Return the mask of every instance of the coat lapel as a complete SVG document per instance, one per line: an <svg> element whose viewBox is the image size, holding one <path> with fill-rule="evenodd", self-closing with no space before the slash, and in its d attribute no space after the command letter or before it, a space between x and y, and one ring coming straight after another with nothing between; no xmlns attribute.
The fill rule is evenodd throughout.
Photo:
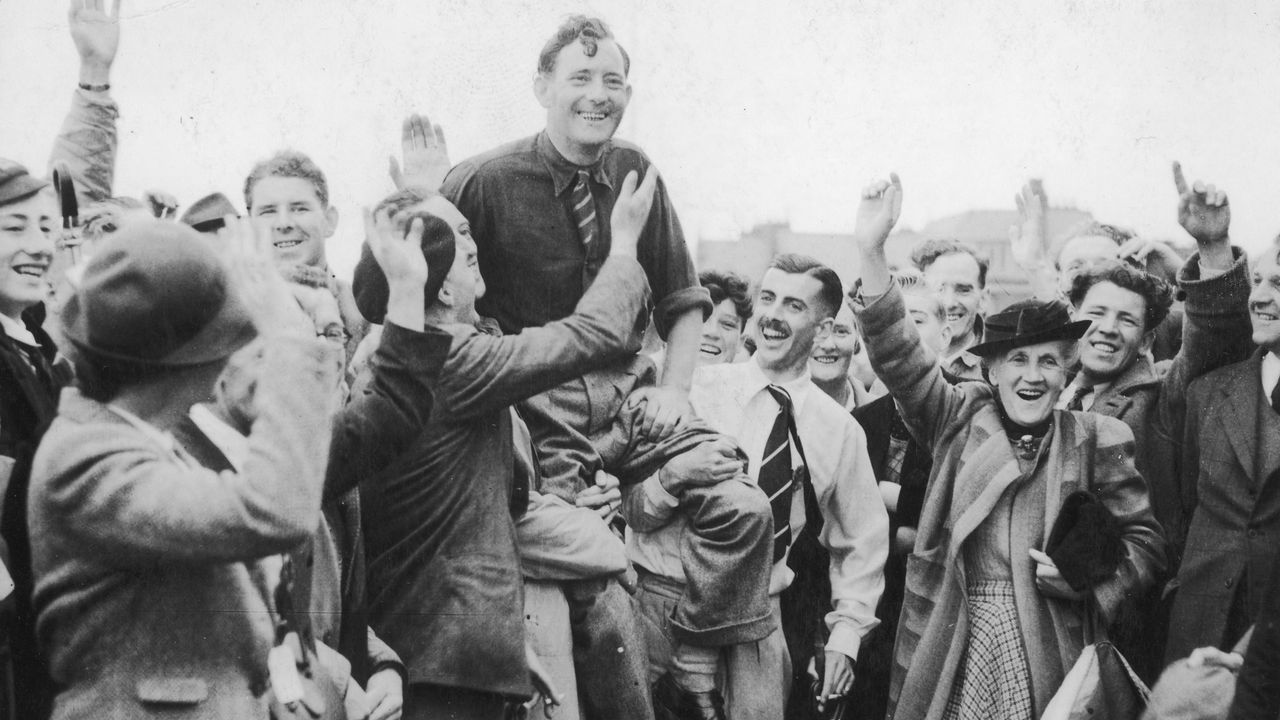
<svg viewBox="0 0 1280 720"><path fill-rule="evenodd" d="M1261 390L1261 350L1252 356L1249 361L1233 367L1229 378L1219 386L1223 395L1222 402L1215 413L1225 435L1236 454L1240 465L1253 483L1257 483L1258 458L1256 448Z"/></svg>
<svg viewBox="0 0 1280 720"><path fill-rule="evenodd" d="M972 445L964 453L971 460L958 470L953 492L953 503L951 511L953 527L948 560L954 563L965 540L987 517L1007 488L1022 475L1006 435L1003 431L993 406L989 406L973 419L979 433L984 431L985 437L975 434Z"/></svg>

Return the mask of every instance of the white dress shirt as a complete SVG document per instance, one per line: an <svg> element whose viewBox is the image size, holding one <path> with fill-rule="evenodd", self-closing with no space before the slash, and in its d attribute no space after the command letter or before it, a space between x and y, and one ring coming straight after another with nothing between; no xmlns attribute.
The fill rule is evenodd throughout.
<svg viewBox="0 0 1280 720"><path fill-rule="evenodd" d="M797 431L804 446L810 474L824 520L819 539L831 554L832 612L825 617L832 634L826 648L856 658L862 638L879 623L874 612L884 586L883 569L888 553L888 519L866 450L865 434L848 412L814 385L807 371L798 379L781 385L792 397ZM755 484L766 441L778 412L778 405L766 388L771 384L754 359L741 363L699 367L693 378L690 400L695 413L716 430L734 438L747 455L749 480ZM681 581L685 580L678 547L687 522L676 511L680 501L663 488L656 475L643 482L644 512L652 518L670 519L667 525L648 533L628 531L628 554L633 562L658 575ZM771 596L783 592L795 577L783 557L773 568L769 590ZM805 524L803 492L794 492L790 523L794 540ZM792 466L801 465L800 453L792 448Z"/></svg>
<svg viewBox="0 0 1280 720"><path fill-rule="evenodd" d="M1262 356L1261 367L1261 387L1264 395L1269 399L1277 383L1280 382L1280 358L1271 352L1267 352Z"/></svg>

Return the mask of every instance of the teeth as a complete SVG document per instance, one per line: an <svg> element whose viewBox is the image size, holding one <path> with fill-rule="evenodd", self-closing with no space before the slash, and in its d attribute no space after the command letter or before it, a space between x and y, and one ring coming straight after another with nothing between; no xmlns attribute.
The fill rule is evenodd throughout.
<svg viewBox="0 0 1280 720"><path fill-rule="evenodd" d="M1256 316L1264 320L1273 321L1277 319L1276 315L1268 313L1255 312Z"/></svg>
<svg viewBox="0 0 1280 720"><path fill-rule="evenodd" d="M717 355L721 354L721 350L718 347L706 344L700 345L700 351L707 354L713 355Z"/></svg>
<svg viewBox="0 0 1280 720"><path fill-rule="evenodd" d="M301 240L287 240L285 241L281 241L274 243L275 247L280 248L290 248L295 246L301 243Z"/></svg>
<svg viewBox="0 0 1280 720"><path fill-rule="evenodd" d="M1044 395L1043 391L1020 390L1015 393L1020 397L1025 400L1033 401L1038 399Z"/></svg>
<svg viewBox="0 0 1280 720"><path fill-rule="evenodd" d="M963 316L963 314L957 313L947 313L946 320L950 322L960 320Z"/></svg>
<svg viewBox="0 0 1280 720"><path fill-rule="evenodd" d="M819 356L817 357L813 357L813 360L819 363L826 364L833 364L837 362L837 358L833 356Z"/></svg>
<svg viewBox="0 0 1280 720"><path fill-rule="evenodd" d="M1091 346L1098 350L1108 352L1115 352L1119 349L1118 346L1104 342L1094 342Z"/></svg>
<svg viewBox="0 0 1280 720"><path fill-rule="evenodd" d="M13 270L19 274L37 278L42 278L45 273L46 268L44 266L34 265L20 265L13 267Z"/></svg>
<svg viewBox="0 0 1280 720"><path fill-rule="evenodd" d="M581 117L589 121L600 121L604 120L607 116L602 113L591 113L583 112L579 113L580 117Z"/></svg>

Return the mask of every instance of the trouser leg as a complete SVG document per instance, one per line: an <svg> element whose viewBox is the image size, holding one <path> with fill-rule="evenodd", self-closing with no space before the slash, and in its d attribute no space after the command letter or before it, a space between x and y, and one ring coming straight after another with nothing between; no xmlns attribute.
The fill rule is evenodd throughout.
<svg viewBox="0 0 1280 720"><path fill-rule="evenodd" d="M648 679L648 658L639 617L631 597L614 578L587 579L562 583L569 609L574 648L574 663L585 715L592 718L645 719L652 718L653 712Z"/></svg>
<svg viewBox="0 0 1280 720"><path fill-rule="evenodd" d="M786 643L779 625L775 630L759 641L727 647L725 654L725 694L728 716L736 720L776 720L783 717L790 689L792 674ZM771 613L776 625L780 622L780 607L775 596L771 601Z"/></svg>

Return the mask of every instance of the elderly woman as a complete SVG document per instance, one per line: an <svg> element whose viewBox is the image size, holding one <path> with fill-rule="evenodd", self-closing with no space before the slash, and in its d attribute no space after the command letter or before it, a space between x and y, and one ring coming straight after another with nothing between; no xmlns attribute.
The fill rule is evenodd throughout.
<svg viewBox="0 0 1280 720"><path fill-rule="evenodd" d="M890 280L882 246L899 212L901 187L896 177L864 191L856 233L863 269L861 322L874 368L894 396L912 433L933 452L933 466L914 550L909 560L890 697L890 715L903 718L1038 718L1084 647L1104 635L1122 600L1146 588L1163 565L1164 542L1151 513L1146 487L1133 465L1133 436L1123 422L1093 414L1053 410L1066 383L1075 343L1089 322L1072 322L1065 304L1027 300L987 319L983 343L970 349L982 358L988 381L948 384L905 313L901 294ZM1117 570L1080 591L1074 590L1043 549L1065 498L1080 490L1089 490L1115 521L1120 549Z"/></svg>

